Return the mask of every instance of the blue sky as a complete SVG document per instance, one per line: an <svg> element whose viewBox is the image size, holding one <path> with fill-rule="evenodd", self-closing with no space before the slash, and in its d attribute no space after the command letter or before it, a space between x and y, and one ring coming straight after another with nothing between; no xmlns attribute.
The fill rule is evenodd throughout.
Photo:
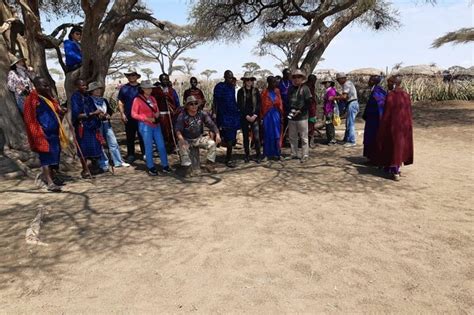
<svg viewBox="0 0 474 315"><path fill-rule="evenodd" d="M435 38L447 32L461 28L462 27L473 27L474 6L469 5L470 0L439 0L436 6L424 4L419 0L394 0L394 5L400 12L401 28L376 32L358 25L349 26L344 30L333 40L323 56L325 60L319 64L317 68L330 68L342 71L347 71L358 68L371 67L385 69L399 62L408 65L435 63L442 68L457 65L468 67L473 65L474 45L447 45L437 49L431 49L430 45ZM258 40L258 31L254 31L252 35L238 43L231 44L213 43L203 45L184 54L199 60L195 69L196 75L206 69L213 69L218 71L218 78L227 67L238 74L243 72L241 67L243 63L253 61L275 73L279 71L273 66L278 62L271 57L261 57L254 55L252 51ZM186 24L190 0L147 0L148 7L155 13L155 17L161 20L168 20L178 24ZM150 64L149 66L158 73L157 65Z"/></svg>

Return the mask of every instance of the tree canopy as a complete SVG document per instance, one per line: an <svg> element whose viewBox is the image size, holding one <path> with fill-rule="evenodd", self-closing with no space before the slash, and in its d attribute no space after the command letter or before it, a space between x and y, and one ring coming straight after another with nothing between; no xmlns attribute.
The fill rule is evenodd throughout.
<svg viewBox="0 0 474 315"><path fill-rule="evenodd" d="M248 1L244 0L226 1L200 0L193 7L192 14L197 28L218 39L227 40L237 40L246 35L251 26L257 25L265 32L272 30L281 30L297 26L301 27L302 33L294 45L290 64L291 68L302 67L309 71L312 71L332 39L351 23L355 21L365 24L376 30L391 27L398 25L397 12L390 3L384 0L272 0Z"/></svg>

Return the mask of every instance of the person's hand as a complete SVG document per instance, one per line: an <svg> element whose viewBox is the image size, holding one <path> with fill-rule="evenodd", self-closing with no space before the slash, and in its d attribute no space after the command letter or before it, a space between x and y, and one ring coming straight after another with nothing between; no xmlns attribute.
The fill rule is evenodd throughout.
<svg viewBox="0 0 474 315"><path fill-rule="evenodd" d="M160 112L158 110L155 114L154 112L154 117L157 118L161 117L160 116Z"/></svg>
<svg viewBox="0 0 474 315"><path fill-rule="evenodd" d="M220 144L222 140L221 139L220 134L216 134L215 139L216 144Z"/></svg>
<svg viewBox="0 0 474 315"><path fill-rule="evenodd" d="M184 139L185 138L181 135L177 137L178 139L178 144L179 148L186 149L190 148L189 147L189 143Z"/></svg>
<svg viewBox="0 0 474 315"><path fill-rule="evenodd" d="M150 123L154 124L155 122L155 118L153 117L147 117L146 120Z"/></svg>
<svg viewBox="0 0 474 315"><path fill-rule="evenodd" d="M252 118L252 122L251 120L252 123L256 121L257 117L258 116L254 114L251 118Z"/></svg>
<svg viewBox="0 0 474 315"><path fill-rule="evenodd" d="M248 122L252 122L252 118L248 115L245 116L247 117L245 117Z"/></svg>
<svg viewBox="0 0 474 315"><path fill-rule="evenodd" d="M123 113L121 113L121 119L124 124L128 122L127 116Z"/></svg>

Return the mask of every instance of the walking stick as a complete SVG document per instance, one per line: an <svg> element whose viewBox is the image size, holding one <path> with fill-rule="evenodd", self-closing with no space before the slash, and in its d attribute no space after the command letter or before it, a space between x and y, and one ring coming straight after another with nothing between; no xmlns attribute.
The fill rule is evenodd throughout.
<svg viewBox="0 0 474 315"><path fill-rule="evenodd" d="M289 128L288 124L285 129L282 137L284 143L284 141L285 137L288 130L288 126Z"/></svg>
<svg viewBox="0 0 474 315"><path fill-rule="evenodd" d="M181 158L177 144L174 131L174 127L171 116L171 112L170 107L168 101L166 101L167 106L168 110L168 115L170 123L172 136L174 145L175 147L176 153L177 153L181 163Z"/></svg>
<svg viewBox="0 0 474 315"><path fill-rule="evenodd" d="M73 125L66 113L65 117L70 129L71 129L72 133L73 141L80 155L80 158L83 163L85 166L87 174L91 180L93 178L92 175L92 174L87 164L87 161L84 156L81 149L76 137L75 134Z"/></svg>

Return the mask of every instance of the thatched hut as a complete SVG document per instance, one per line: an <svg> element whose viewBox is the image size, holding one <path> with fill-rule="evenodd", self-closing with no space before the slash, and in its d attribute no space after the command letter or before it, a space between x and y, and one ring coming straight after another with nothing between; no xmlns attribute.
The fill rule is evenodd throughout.
<svg viewBox="0 0 474 315"><path fill-rule="evenodd" d="M428 77L433 77L442 76L443 69L440 68L435 65L415 65L411 66L406 66L394 71L392 74L396 74L404 76Z"/></svg>

